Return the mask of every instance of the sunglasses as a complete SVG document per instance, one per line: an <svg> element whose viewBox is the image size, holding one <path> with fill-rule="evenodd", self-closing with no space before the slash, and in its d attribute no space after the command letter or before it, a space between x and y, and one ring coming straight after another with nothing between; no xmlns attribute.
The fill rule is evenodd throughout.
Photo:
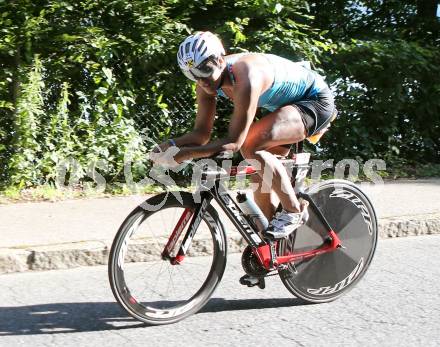
<svg viewBox="0 0 440 347"><path fill-rule="evenodd" d="M188 69L190 70L182 70L185 76L193 81L196 81L200 79L208 78L213 74L214 70L213 66L209 64L209 62L213 62L216 64L215 58L210 58L206 59L196 67L190 68Z"/></svg>

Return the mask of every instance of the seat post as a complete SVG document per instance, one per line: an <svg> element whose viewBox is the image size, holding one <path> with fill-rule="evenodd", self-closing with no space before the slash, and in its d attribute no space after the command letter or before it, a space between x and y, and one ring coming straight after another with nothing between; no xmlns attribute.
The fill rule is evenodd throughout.
<svg viewBox="0 0 440 347"><path fill-rule="evenodd" d="M299 141L301 142L296 143L296 154L302 153L303 151L303 141Z"/></svg>
<svg viewBox="0 0 440 347"><path fill-rule="evenodd" d="M301 141L297 143L291 145L290 148L288 155L288 158L292 158L296 156L296 154L302 153L303 151L303 141Z"/></svg>

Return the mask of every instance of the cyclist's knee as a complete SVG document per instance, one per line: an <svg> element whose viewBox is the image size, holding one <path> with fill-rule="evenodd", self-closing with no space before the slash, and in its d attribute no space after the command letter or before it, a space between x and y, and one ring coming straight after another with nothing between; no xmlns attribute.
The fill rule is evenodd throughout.
<svg viewBox="0 0 440 347"><path fill-rule="evenodd" d="M245 142L240 149L240 152L244 159L251 159L255 157L255 149L249 144L248 144Z"/></svg>
<svg viewBox="0 0 440 347"><path fill-rule="evenodd" d="M250 144L252 143L247 143L245 142L241 148L240 151L242 155L245 159L255 159L258 157L259 153L262 149L260 147L262 146L257 146Z"/></svg>

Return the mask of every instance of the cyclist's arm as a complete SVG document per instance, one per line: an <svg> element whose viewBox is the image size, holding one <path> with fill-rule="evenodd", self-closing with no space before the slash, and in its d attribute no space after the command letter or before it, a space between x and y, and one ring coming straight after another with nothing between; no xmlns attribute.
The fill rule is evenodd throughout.
<svg viewBox="0 0 440 347"><path fill-rule="evenodd" d="M198 158L207 157L213 154L223 151L231 151L235 152L239 150L244 142L255 115L258 103L258 99L262 88L262 83L260 74L253 73L246 61L238 62L234 65L234 71L237 82L234 87L234 93L233 97L234 103L234 109L229 128L227 137L213 141L203 146L198 146L183 148L175 157L178 162L192 158Z"/></svg>
<svg viewBox="0 0 440 347"><path fill-rule="evenodd" d="M215 96L207 94L204 90L197 85L196 92L198 108L193 131L174 139L177 146L194 145L198 146L203 145L209 142L214 122L216 106L216 101Z"/></svg>

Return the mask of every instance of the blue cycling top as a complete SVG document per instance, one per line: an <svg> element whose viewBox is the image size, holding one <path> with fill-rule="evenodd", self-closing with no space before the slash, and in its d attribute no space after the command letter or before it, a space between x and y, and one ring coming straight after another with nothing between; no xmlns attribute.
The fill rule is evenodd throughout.
<svg viewBox="0 0 440 347"><path fill-rule="evenodd" d="M262 94L260 96L258 102L258 107L264 108L272 112L281 107L300 100L313 99L321 90L329 88L328 87L321 75L307 68L300 62L293 62L287 59L271 54L262 54L267 58L274 70L274 80L272 86ZM235 84L235 80L232 71L232 67L235 62L244 55L250 53L242 53L228 59L226 68L230 75L232 83ZM217 91L217 95L228 98L220 87Z"/></svg>

